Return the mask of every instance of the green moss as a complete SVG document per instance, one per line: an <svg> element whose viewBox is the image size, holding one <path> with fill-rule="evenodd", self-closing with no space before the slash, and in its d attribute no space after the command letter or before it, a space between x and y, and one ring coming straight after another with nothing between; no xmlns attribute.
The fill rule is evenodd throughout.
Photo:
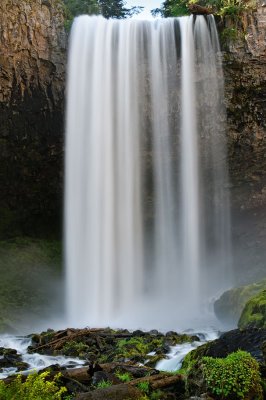
<svg viewBox="0 0 266 400"><path fill-rule="evenodd" d="M255 359L253 359L249 353L243 351L239 351L229 355L224 359L208 357L203 357L202 364L203 375L206 382L208 391L222 399L253 399L262 400L263 396L260 373L259 370L259 365Z"/></svg>
<svg viewBox="0 0 266 400"><path fill-rule="evenodd" d="M6 385L3 381L0 381L0 400L13 400L17 399L34 400L61 400L63 395L68 390L64 387L60 387L59 380L61 375L59 374L52 380L46 380L50 377L48 372L44 372L39 375L37 373L28 376L25 382L22 382L22 376L18 375L11 383Z"/></svg>
<svg viewBox="0 0 266 400"><path fill-rule="evenodd" d="M221 321L225 322L229 322L236 323L238 320L247 302L255 295L261 291L266 289L266 279L262 279L264 280L251 284L236 288L231 289L227 291L215 302L214 307L215 312L217 316Z"/></svg>
<svg viewBox="0 0 266 400"><path fill-rule="evenodd" d="M96 390L97 389L102 389L107 388L111 386L112 386L112 382L103 380L101 381L95 385Z"/></svg>
<svg viewBox="0 0 266 400"><path fill-rule="evenodd" d="M250 326L260 328L266 328L266 290L264 290L254 296L247 302L241 315L238 323L238 327L242 329Z"/></svg>
<svg viewBox="0 0 266 400"><path fill-rule="evenodd" d="M142 391L144 393L148 394L150 390L150 385L148 381L143 381L141 382L136 385L138 389Z"/></svg>
<svg viewBox="0 0 266 400"><path fill-rule="evenodd" d="M89 346L81 342L70 341L66 343L62 349L62 353L65 355L70 356L74 356L82 358L86 357L86 355L90 350Z"/></svg>
<svg viewBox="0 0 266 400"><path fill-rule="evenodd" d="M131 374L126 372L117 371L115 374L117 378L121 380L123 382L130 382L133 378Z"/></svg>
<svg viewBox="0 0 266 400"><path fill-rule="evenodd" d="M116 358L122 358L129 359L137 361L143 361L147 358L147 354L151 352L156 350L163 345L163 338L158 339L154 339L150 340L150 338L144 337L134 337L129 339L121 339L117 342L116 347Z"/></svg>

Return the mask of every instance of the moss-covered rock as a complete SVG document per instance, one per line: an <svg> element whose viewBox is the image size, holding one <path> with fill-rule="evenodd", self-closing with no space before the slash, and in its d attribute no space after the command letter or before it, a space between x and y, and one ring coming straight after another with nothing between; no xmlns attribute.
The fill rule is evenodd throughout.
<svg viewBox="0 0 266 400"><path fill-rule="evenodd" d="M266 340L266 329L250 328L242 330L237 329L224 333L217 339L201 346L192 351L185 357L182 366L183 373L187 373L189 369L190 369L204 357L225 358L230 354L239 350L245 351L249 353L259 362L264 362L262 348L263 344Z"/></svg>
<svg viewBox="0 0 266 400"><path fill-rule="evenodd" d="M113 330L109 328L101 329L89 329L85 328L80 330L76 329L67 329L63 331L57 331L42 332L41 334L32 336L32 345L29 349L30 352L38 352L44 354L63 355L80 357L100 364L114 362L125 362L142 363L149 367L153 368L160 359L165 358L171 346L178 344L199 340L197 336L192 336L185 334L179 334L175 332L169 332L165 335L159 332L149 331L151 332L136 331L131 333L125 330Z"/></svg>
<svg viewBox="0 0 266 400"><path fill-rule="evenodd" d="M247 302L255 295L256 295L263 290L266 290L266 279L252 284L243 286L236 288L231 289L223 293L221 297L214 303L214 310L216 315L222 322L232 324L236 324Z"/></svg>
<svg viewBox="0 0 266 400"><path fill-rule="evenodd" d="M238 323L238 327L242 329L250 327L262 328L266 328L266 290L263 290L254 296L249 300L245 306Z"/></svg>
<svg viewBox="0 0 266 400"><path fill-rule="evenodd" d="M200 395L206 392L218 399L229 399L233 400L242 399L250 399L263 400L263 392L262 388L258 362L248 353L243 351L236 351L238 352L232 353L225 358L204 357L196 362L191 368L187 377L187 392L192 395Z"/></svg>

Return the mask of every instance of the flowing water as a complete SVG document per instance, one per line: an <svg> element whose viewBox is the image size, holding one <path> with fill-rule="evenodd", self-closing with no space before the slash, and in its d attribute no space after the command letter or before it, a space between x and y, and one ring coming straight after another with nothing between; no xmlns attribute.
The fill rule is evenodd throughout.
<svg viewBox="0 0 266 400"><path fill-rule="evenodd" d="M65 218L66 300L70 325L113 326L172 329L193 327L211 297L230 284L230 231L229 202L226 165L225 120L223 101L223 80L218 39L213 16L182 17L150 21L130 20L106 20L101 17L82 16L75 19L71 33L68 69L67 104Z"/></svg>
<svg viewBox="0 0 266 400"><path fill-rule="evenodd" d="M12 349L16 350L18 355L21 355L22 362L26 363L28 366L20 373L27 374L38 371L53 365L59 365L66 368L74 368L83 366L85 362L77 358L71 357L66 357L61 355L57 356L52 356L44 355L36 353L28 353L27 348L32 344L31 337L8 335L0 335L0 348ZM18 372L16 367L8 367L4 368L0 368L0 379L3 379ZM4 357L0 356L0 359Z"/></svg>

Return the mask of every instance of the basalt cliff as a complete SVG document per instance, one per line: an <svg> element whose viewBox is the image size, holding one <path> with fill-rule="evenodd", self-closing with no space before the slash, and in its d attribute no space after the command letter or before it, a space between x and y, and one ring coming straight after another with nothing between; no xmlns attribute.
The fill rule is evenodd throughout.
<svg viewBox="0 0 266 400"><path fill-rule="evenodd" d="M1 188L0 205L1 220L0 225L0 236L5 237L14 235L43 233L47 230L51 234L57 234L60 226L62 188L63 120L65 74L66 58L66 35L64 27L64 10L60 1L54 0L2 0L0 4L0 158L0 184Z"/></svg>
<svg viewBox="0 0 266 400"><path fill-rule="evenodd" d="M64 7L60 0L2 0L0 6L0 182L1 189L0 204L0 237L5 238L9 236L22 235L54 236L59 235L62 222L63 164L64 140L64 103L66 63L67 34L64 28ZM228 130L228 150L233 229L232 233L237 256L246 272L244 280L249 280L249 267L257 277L263 276L264 262L266 257L264 245L266 237L266 185L265 180L266 168L266 0L259 0L255 8L236 19L227 18L219 22L223 32L231 35L223 35L223 56Z"/></svg>

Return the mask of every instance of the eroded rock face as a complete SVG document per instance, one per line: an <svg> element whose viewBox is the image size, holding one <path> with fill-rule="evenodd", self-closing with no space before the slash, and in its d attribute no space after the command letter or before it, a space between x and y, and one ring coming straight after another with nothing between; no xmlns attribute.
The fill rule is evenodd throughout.
<svg viewBox="0 0 266 400"><path fill-rule="evenodd" d="M0 226L0 236L4 237L15 234L44 232L46 226L50 232L58 228L57 220L61 213L62 178L62 159L64 88L66 56L66 36L64 28L64 21L63 6L59 0L1 0L0 7L0 148L1 155L0 176L1 195L0 202L1 221Z"/></svg>
<svg viewBox="0 0 266 400"><path fill-rule="evenodd" d="M227 28L237 30L237 39L228 42L224 54L225 91L228 122L228 141L229 165L231 184L232 218L235 263L238 271L242 271L242 275L238 274L237 283L244 283L265 277L265 267L266 251L265 247L266 233L266 212L265 208L266 200L266 4L264 0L259 0L257 4L257 10L244 14L241 20L236 23L229 20L225 24Z"/></svg>

